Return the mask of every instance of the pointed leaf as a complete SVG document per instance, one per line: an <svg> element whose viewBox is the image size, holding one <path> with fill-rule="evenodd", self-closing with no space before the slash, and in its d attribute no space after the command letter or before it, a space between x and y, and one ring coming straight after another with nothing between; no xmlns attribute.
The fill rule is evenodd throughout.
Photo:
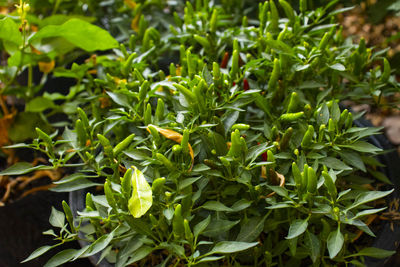
<svg viewBox="0 0 400 267"><path fill-rule="evenodd" d="M64 213L57 210L53 207L52 208L51 214L49 220L49 221L52 226L60 228L63 228L65 224L65 217Z"/></svg>
<svg viewBox="0 0 400 267"><path fill-rule="evenodd" d="M258 242L254 242L250 243L246 242L230 241L221 241L215 245L211 251L206 254L207 255L216 254L220 254L233 253L245 250L255 246L258 245Z"/></svg>
<svg viewBox="0 0 400 267"><path fill-rule="evenodd" d="M291 239L296 237L304 233L306 230L308 226L308 219L304 220L296 219L298 220L294 220L290 225L288 236L287 235L286 239Z"/></svg>
<svg viewBox="0 0 400 267"><path fill-rule="evenodd" d="M330 233L327 240L327 246L329 253L330 258L333 259L339 253L343 246L344 242L344 238L340 230L340 227L338 227L337 230Z"/></svg>
<svg viewBox="0 0 400 267"><path fill-rule="evenodd" d="M32 252L26 259L21 262L22 263L29 261L42 255L55 246L43 246L39 248Z"/></svg>
<svg viewBox="0 0 400 267"><path fill-rule="evenodd" d="M151 188L144 176L135 166L132 175L131 180L132 188L132 193L131 197L128 202L128 206L129 210L133 217L138 218L145 214L149 210L152 205L152 193Z"/></svg>
<svg viewBox="0 0 400 267"><path fill-rule="evenodd" d="M357 253L350 256L356 257L354 256L366 256L374 258L382 259L391 256L397 252L395 251L391 251L378 248L374 247L368 247L361 250Z"/></svg>

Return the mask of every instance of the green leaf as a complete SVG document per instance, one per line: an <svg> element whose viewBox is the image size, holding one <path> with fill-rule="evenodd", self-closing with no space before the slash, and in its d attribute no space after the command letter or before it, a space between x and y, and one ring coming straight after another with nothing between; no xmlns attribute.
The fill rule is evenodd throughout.
<svg viewBox="0 0 400 267"><path fill-rule="evenodd" d="M222 211L229 212L233 211L232 209L217 201L208 201L201 207L208 210L218 211Z"/></svg>
<svg viewBox="0 0 400 267"><path fill-rule="evenodd" d="M211 220L211 216L209 215L208 217L194 226L193 231L195 237L198 237L208 226Z"/></svg>
<svg viewBox="0 0 400 267"><path fill-rule="evenodd" d="M46 38L51 38L60 37L66 40L76 46L80 48L89 52L100 50L106 50L118 47L118 43L107 31L80 19L74 18L69 20L61 25L52 25L46 26L39 30L28 42L33 43Z"/></svg>
<svg viewBox="0 0 400 267"><path fill-rule="evenodd" d="M373 153L378 152L383 150L367 142L363 141L357 141L352 144L348 145L337 145L340 147L344 147L352 149L360 152L369 153Z"/></svg>
<svg viewBox="0 0 400 267"><path fill-rule="evenodd" d="M132 193L131 197L128 202L128 208L133 217L138 218L145 214L149 210L152 205L152 193L151 188L144 176L142 172L135 167L132 173L131 181L132 187Z"/></svg>
<svg viewBox="0 0 400 267"><path fill-rule="evenodd" d="M290 225L288 235L286 238L287 239L291 239L296 237L304 233L306 230L308 226L308 218L304 220L298 219L293 221Z"/></svg>
<svg viewBox="0 0 400 267"><path fill-rule="evenodd" d="M309 249L311 258L314 263L316 262L316 261L320 256L320 251L321 247L320 242L317 236L313 234L308 231L306 231L305 238L305 244L308 249Z"/></svg>
<svg viewBox="0 0 400 267"><path fill-rule="evenodd" d="M245 209L251 206L252 203L253 202L246 199L241 199L237 201L232 205L231 209L235 212L237 212Z"/></svg>
<svg viewBox="0 0 400 267"><path fill-rule="evenodd" d="M233 227L240 222L240 220L232 221L219 219L217 220L213 220L208 226L203 233L204 236L211 237L217 236L223 233L225 233L227 232Z"/></svg>
<svg viewBox="0 0 400 267"><path fill-rule="evenodd" d="M352 218L351 219L353 220L364 216L373 214L377 213L386 209L386 207L382 207L384 208L372 209L364 210L360 212L359 212Z"/></svg>
<svg viewBox="0 0 400 267"><path fill-rule="evenodd" d="M43 246L39 248L32 252L26 259L21 262L22 263L29 261L42 255L48 251L55 246Z"/></svg>
<svg viewBox="0 0 400 267"><path fill-rule="evenodd" d="M331 157L326 157L319 160L319 163L328 167L329 168L337 170L351 170L353 169L341 161L335 158Z"/></svg>
<svg viewBox="0 0 400 267"><path fill-rule="evenodd" d="M136 262L144 258L150 254L153 250L153 248L149 246L143 246L141 247L135 251L133 255L126 264L126 266Z"/></svg>
<svg viewBox="0 0 400 267"><path fill-rule="evenodd" d="M250 161L250 163L254 161L258 157L272 147L274 147L270 145L269 146L267 142L264 143L260 144L256 146L254 146L250 148L246 157L246 161Z"/></svg>
<svg viewBox="0 0 400 267"><path fill-rule="evenodd" d="M114 233L119 228L117 227L110 233L102 236L96 240L90 245L80 250L80 253L79 253L74 256L74 260L80 257L82 258L91 256L101 251L107 247L114 237Z"/></svg>
<svg viewBox="0 0 400 267"><path fill-rule="evenodd" d="M280 51L288 54L293 55L294 53L291 47L285 43L281 41L270 39L265 39L266 44L276 51Z"/></svg>
<svg viewBox="0 0 400 267"><path fill-rule="evenodd" d="M392 190L386 191L372 191L364 192L358 195L353 203L353 204L348 207L347 207L345 211L347 211L357 207L363 204L382 198L390 194L395 190L393 188Z"/></svg>
<svg viewBox="0 0 400 267"><path fill-rule="evenodd" d="M213 261L217 261L225 257L226 256L208 256L210 257L205 257L196 262L197 263L208 262Z"/></svg>
<svg viewBox="0 0 400 267"><path fill-rule="evenodd" d="M53 207L52 208L51 214L49 220L49 221L52 226L60 228L63 228L65 224L65 217L64 213L57 210Z"/></svg>
<svg viewBox="0 0 400 267"><path fill-rule="evenodd" d="M366 168L364 163L361 158L360 155L354 152L346 151L341 151L339 152L338 152L345 161L352 166L353 166L365 172L366 172Z"/></svg>
<svg viewBox="0 0 400 267"><path fill-rule="evenodd" d="M50 166L45 166L41 165L35 166L33 167L30 163L26 162L18 162L5 170L1 171L0 174L1 175L20 175L24 174L37 170L48 169L52 169L52 167Z"/></svg>
<svg viewBox="0 0 400 267"><path fill-rule="evenodd" d="M53 101L50 100L46 98L40 96L33 99L26 104L25 111L28 112L41 112L47 109L52 108L55 106L53 102Z"/></svg>
<svg viewBox="0 0 400 267"><path fill-rule="evenodd" d="M329 67L334 70L341 71L345 71L346 69L344 65L340 63L335 63L337 64L330 65Z"/></svg>
<svg viewBox="0 0 400 267"><path fill-rule="evenodd" d="M3 17L5 18L0 19L0 39L10 42L18 46L22 44L22 35L20 31L19 30L19 26L14 22L12 18L8 17Z"/></svg>
<svg viewBox="0 0 400 267"><path fill-rule="evenodd" d="M233 253L241 251L246 250L259 244L258 242L254 242L250 243L246 242L230 241L221 241L215 245L211 251L206 254L206 255L217 254L222 254Z"/></svg>
<svg viewBox="0 0 400 267"><path fill-rule="evenodd" d="M57 192L69 192L78 190L90 187L103 185L100 183L95 183L87 179L83 178L81 178L68 182L60 184L59 184L55 187L50 189L50 191Z"/></svg>
<svg viewBox="0 0 400 267"><path fill-rule="evenodd" d="M383 249L372 247L368 247L362 249L358 252L355 254L349 256L349 257L366 256L374 258L383 259L388 257L391 256L397 252L395 251L391 251Z"/></svg>
<svg viewBox="0 0 400 267"><path fill-rule="evenodd" d="M319 113L317 115L317 121L318 125L325 124L326 126L329 120L329 114L330 116L329 110L325 102L324 102L321 108L320 109Z"/></svg>
<svg viewBox="0 0 400 267"><path fill-rule="evenodd" d="M45 267L52 267L59 266L71 260L79 251L80 250L72 249L67 249L58 253L51 258L44 266Z"/></svg>
<svg viewBox="0 0 400 267"><path fill-rule="evenodd" d="M327 246L329 253L330 258L333 259L339 253L343 246L344 242L344 238L340 230L340 227L338 227L337 230L330 233L327 240Z"/></svg>
<svg viewBox="0 0 400 267"><path fill-rule="evenodd" d="M237 241L250 242L256 240L264 229L264 223L267 216L263 216L265 217L251 217L249 221L242 225L239 233L236 239Z"/></svg>

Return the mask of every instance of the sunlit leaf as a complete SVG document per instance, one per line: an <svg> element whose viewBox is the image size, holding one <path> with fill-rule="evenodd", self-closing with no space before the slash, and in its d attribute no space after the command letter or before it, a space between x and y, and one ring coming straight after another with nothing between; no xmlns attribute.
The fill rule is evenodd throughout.
<svg viewBox="0 0 400 267"><path fill-rule="evenodd" d="M132 173L131 181L132 187L132 195L128 202L128 206L129 210L133 217L138 218L142 216L149 210L152 205L152 193L151 188L144 176L142 172L133 166L134 170Z"/></svg>

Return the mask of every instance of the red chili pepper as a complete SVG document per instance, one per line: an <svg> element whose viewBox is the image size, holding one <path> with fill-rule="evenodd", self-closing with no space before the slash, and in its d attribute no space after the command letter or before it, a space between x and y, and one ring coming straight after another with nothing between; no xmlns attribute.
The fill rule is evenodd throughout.
<svg viewBox="0 0 400 267"><path fill-rule="evenodd" d="M233 80L233 86L237 85L236 84Z"/></svg>
<svg viewBox="0 0 400 267"><path fill-rule="evenodd" d="M221 63L220 67L222 68L226 68L228 61L229 57L229 54L230 53L226 52L225 53L221 62Z"/></svg>
<svg viewBox="0 0 400 267"><path fill-rule="evenodd" d="M247 79L245 78L244 77L243 84L243 90L245 91L249 90L249 84Z"/></svg>
<svg viewBox="0 0 400 267"><path fill-rule="evenodd" d="M268 159L267 152L264 152L261 156L263 161L268 161ZM257 142L258 145L260 145L260 142Z"/></svg>

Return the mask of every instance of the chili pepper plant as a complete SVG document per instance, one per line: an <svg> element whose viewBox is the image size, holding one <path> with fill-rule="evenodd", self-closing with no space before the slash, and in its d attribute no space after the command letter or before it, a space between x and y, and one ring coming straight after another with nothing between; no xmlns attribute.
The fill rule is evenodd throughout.
<svg viewBox="0 0 400 267"><path fill-rule="evenodd" d="M367 223L368 217L388 209L383 199L392 192L390 181L376 169L381 165L374 157L383 151L365 140L380 132L381 128L362 128L354 126L353 121L361 116L341 107L342 99L379 106L399 89L383 52L367 48L363 39L358 45L342 38L340 26L335 23L335 16L341 11L333 9L334 2L314 10L308 10L306 1L301 1L297 12L285 0L264 2L241 12L230 1L206 1L185 2L183 9L174 13L169 31L160 31L143 23L128 43L97 57L92 71L84 72L81 85L79 108L70 114L71 124L57 133L49 134L37 128L38 137L30 144L20 144L16 147L29 147L46 154L51 165L37 168L72 168L74 173L56 182L55 192L87 189L85 209L73 215L67 203L63 202L64 211L52 210L50 222L55 228L43 233L54 236L54 244L37 249L25 261L38 257L54 247L77 240L90 241L89 245L76 249L64 250L50 259L46 266L57 266L66 262L100 253L100 260L105 259L116 266L138 265L211 266L298 266L363 265L366 257L386 258L395 252L370 247L376 232ZM157 61L166 56L171 62L169 69L159 70ZM73 72L88 65L84 63L67 71Z"/></svg>

